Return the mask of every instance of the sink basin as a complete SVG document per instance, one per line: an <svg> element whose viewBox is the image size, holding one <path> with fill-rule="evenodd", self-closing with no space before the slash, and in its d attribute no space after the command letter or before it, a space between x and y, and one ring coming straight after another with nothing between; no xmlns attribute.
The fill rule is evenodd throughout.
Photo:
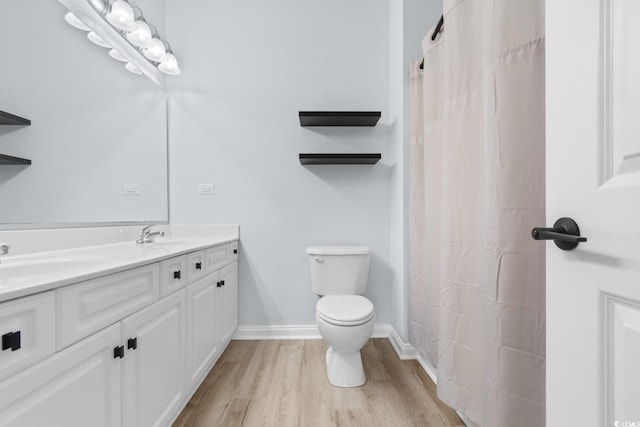
<svg viewBox="0 0 640 427"><path fill-rule="evenodd" d="M155 239L153 243L145 244L150 247L157 246L175 246L184 245L189 243L193 243L193 239L189 240L178 239L171 237L160 237Z"/></svg>
<svg viewBox="0 0 640 427"><path fill-rule="evenodd" d="M82 257L48 257L46 258L30 258L3 260L0 264L0 281L20 277L24 277L59 274L72 270L78 270L94 268L109 263L111 260L107 258Z"/></svg>

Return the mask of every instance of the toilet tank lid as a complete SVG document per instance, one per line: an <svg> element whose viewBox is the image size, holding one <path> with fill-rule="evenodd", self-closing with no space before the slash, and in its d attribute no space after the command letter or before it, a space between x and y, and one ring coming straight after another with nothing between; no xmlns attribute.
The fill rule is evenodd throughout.
<svg viewBox="0 0 640 427"><path fill-rule="evenodd" d="M336 246L311 246L307 247L306 252L307 254L316 255L362 255L371 254L371 248L367 246Z"/></svg>

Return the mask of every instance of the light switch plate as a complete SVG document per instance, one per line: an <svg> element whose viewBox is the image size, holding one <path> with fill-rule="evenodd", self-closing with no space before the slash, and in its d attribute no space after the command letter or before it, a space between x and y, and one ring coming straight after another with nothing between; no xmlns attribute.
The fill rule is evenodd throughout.
<svg viewBox="0 0 640 427"><path fill-rule="evenodd" d="M214 185L212 184L199 184L198 187L198 194L201 195L213 195L214 193Z"/></svg>
<svg viewBox="0 0 640 427"><path fill-rule="evenodd" d="M140 193L140 184L124 184L123 194L126 195L139 195Z"/></svg>

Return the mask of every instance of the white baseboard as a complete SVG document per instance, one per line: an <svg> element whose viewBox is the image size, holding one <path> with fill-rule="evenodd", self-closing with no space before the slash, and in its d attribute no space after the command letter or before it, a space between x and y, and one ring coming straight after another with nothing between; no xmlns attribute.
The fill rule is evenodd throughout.
<svg viewBox="0 0 640 427"><path fill-rule="evenodd" d="M306 325L281 325L263 326L259 325L249 326L239 326L232 338L234 340L272 340L295 339L322 339L317 326L314 324L308 324ZM389 331L393 329L390 324L375 324L372 338L389 338Z"/></svg>

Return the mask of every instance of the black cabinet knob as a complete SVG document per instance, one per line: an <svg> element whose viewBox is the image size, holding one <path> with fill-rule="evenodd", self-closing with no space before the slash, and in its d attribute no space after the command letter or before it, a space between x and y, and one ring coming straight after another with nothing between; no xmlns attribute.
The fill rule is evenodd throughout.
<svg viewBox="0 0 640 427"><path fill-rule="evenodd" d="M173 277L176 281L177 280L181 279L181 272L179 269L178 271L174 271L173 273Z"/></svg>
<svg viewBox="0 0 640 427"><path fill-rule="evenodd" d="M222 286L221 282L219 280L216 285L218 287L216 288L221 288Z"/></svg>
<svg viewBox="0 0 640 427"><path fill-rule="evenodd" d="M235 254L239 253L238 252L238 249L234 249L233 252Z"/></svg>
<svg viewBox="0 0 640 427"><path fill-rule="evenodd" d="M219 283L221 283L221 286L225 286L225 281L223 280Z"/></svg>
<svg viewBox="0 0 640 427"><path fill-rule="evenodd" d="M202 268L202 263L200 262L196 262L195 265L195 269L197 270L201 270Z"/></svg>

